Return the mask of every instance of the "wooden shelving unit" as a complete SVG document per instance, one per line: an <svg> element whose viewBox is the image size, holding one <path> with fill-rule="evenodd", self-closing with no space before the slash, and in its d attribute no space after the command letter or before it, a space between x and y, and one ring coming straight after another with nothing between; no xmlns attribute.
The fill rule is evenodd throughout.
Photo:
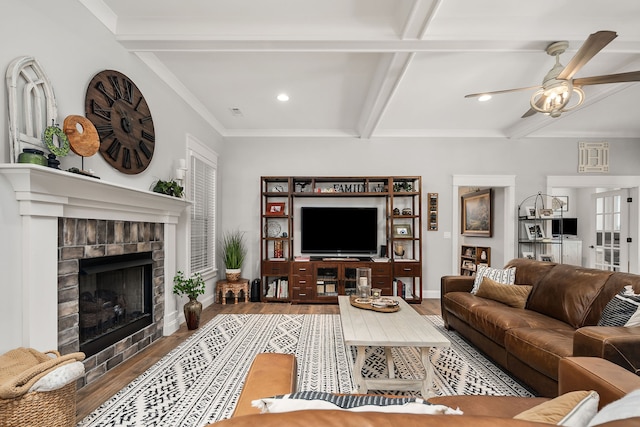
<svg viewBox="0 0 640 427"><path fill-rule="evenodd" d="M485 265L490 266L491 258L491 247L477 246L461 245L460 266L460 274L466 276L474 276L479 265Z"/></svg>
<svg viewBox="0 0 640 427"><path fill-rule="evenodd" d="M327 303L337 303L337 296L355 292L355 267L371 267L373 287L383 289L383 295L391 295L394 289L393 282L403 283L403 297L409 302L420 302L422 298L422 208L421 176L318 177L266 176L261 178L261 281L262 285L261 298L262 302ZM349 261L296 260L294 249L294 217L295 207L305 206L311 198L354 198L368 198L383 199L385 223L383 240L380 244L387 248L388 262L383 263L364 258L356 263ZM273 292L274 286L280 288L284 282L288 284L287 292Z"/></svg>

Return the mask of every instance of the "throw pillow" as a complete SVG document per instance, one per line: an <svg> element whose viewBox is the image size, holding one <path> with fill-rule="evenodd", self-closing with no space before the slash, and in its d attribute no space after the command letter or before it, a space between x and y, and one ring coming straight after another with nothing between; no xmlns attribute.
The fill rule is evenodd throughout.
<svg viewBox="0 0 640 427"><path fill-rule="evenodd" d="M569 427L578 426L582 427L589 423L595 415L597 411L599 400L599 395L594 391L576 391L565 394L524 411L514 417L515 419L552 424Z"/></svg>
<svg viewBox="0 0 640 427"><path fill-rule="evenodd" d="M600 425L608 422L635 417L640 417L640 388L629 393L620 399L610 403L602 408L591 420L587 426L590 427Z"/></svg>
<svg viewBox="0 0 640 427"><path fill-rule="evenodd" d="M484 277L475 295L481 297L497 301L512 307L519 308L524 308L528 297L533 287L526 285L512 285L499 283L487 277Z"/></svg>
<svg viewBox="0 0 640 427"><path fill-rule="evenodd" d="M463 411L455 410L443 405L431 404L420 398L407 397L403 398L395 398L376 395L343 395L321 392L305 391L255 400L251 402L253 406L259 408L262 413L277 413L304 410L342 410L362 412L377 412L419 414L456 414L461 415Z"/></svg>
<svg viewBox="0 0 640 427"><path fill-rule="evenodd" d="M477 268L473 287L471 291L472 295L476 293L484 277L488 277L493 280L500 283L507 284L514 284L515 280L516 268L512 267L505 269L501 269L489 267L484 265L477 266Z"/></svg>
<svg viewBox="0 0 640 427"><path fill-rule="evenodd" d="M608 302L603 311L597 326L623 326L628 327L640 325L640 295L634 293L630 286L616 294L612 300Z"/></svg>

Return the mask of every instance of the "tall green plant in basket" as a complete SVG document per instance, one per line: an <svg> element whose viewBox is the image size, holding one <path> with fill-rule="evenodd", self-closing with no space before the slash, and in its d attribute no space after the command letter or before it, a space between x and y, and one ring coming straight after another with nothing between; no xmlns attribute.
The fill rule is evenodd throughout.
<svg viewBox="0 0 640 427"><path fill-rule="evenodd" d="M244 233L237 230L224 233L222 244L222 255L226 270L227 280L231 282L239 281L242 266L247 253L247 249L244 240Z"/></svg>

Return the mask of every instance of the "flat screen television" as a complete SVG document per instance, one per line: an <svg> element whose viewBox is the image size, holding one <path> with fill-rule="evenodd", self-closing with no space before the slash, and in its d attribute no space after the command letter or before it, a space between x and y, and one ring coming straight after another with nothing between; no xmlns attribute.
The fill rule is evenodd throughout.
<svg viewBox="0 0 640 427"><path fill-rule="evenodd" d="M378 213L376 207L301 207L301 252L308 254L329 254L339 256L343 254L357 254L368 255L377 253L377 240L378 228L377 219Z"/></svg>
<svg viewBox="0 0 640 427"><path fill-rule="evenodd" d="M560 234L568 236L577 236L578 232L577 229L577 218L556 218L552 220L552 236L559 236Z"/></svg>

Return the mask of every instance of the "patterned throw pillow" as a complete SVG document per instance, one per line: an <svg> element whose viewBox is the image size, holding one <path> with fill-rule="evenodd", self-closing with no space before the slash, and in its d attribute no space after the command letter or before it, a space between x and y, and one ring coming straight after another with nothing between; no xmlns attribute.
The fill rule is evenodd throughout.
<svg viewBox="0 0 640 427"><path fill-rule="evenodd" d="M262 413L277 413L304 410L341 410L361 412L376 412L422 414L453 414L462 415L462 411L452 409L446 406L429 403L420 398L393 398L376 395L341 395L324 392L305 391L259 399L252 401L252 406L259 408Z"/></svg>
<svg viewBox="0 0 640 427"><path fill-rule="evenodd" d="M640 325L640 295L634 293L631 287L627 286L621 291L605 306L597 326L623 326L628 327Z"/></svg>
<svg viewBox="0 0 640 427"><path fill-rule="evenodd" d="M501 269L489 267L484 265L480 265L477 269L472 290L471 291L472 294L476 294L477 291L481 284L484 277L487 277L491 279L496 282L506 284L515 284L516 267L512 267L505 269Z"/></svg>

